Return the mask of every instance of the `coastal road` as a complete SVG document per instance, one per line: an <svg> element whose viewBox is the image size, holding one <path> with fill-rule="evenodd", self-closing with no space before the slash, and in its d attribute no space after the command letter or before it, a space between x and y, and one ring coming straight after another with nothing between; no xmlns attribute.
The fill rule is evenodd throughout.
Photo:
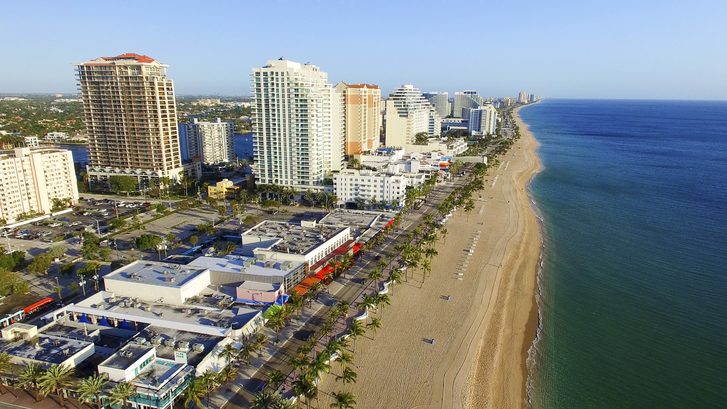
<svg viewBox="0 0 727 409"><path fill-rule="evenodd" d="M324 305L296 331L304 330L311 333L317 332L325 321L332 307L338 301L344 301L352 305L349 315L356 309L353 305L363 292L372 289L371 284L367 276L372 267L378 263L377 256L382 255L389 255L393 257L389 267L395 264L396 255L394 249L398 244L403 243L407 232L414 229L422 222L425 214L435 214L437 207L455 188L463 183L464 179L460 179L437 186L420 209L414 209L401 220L396 231L388 236L386 240L377 248L364 251L362 255L356 259L353 266L346 272L345 277L341 276L336 281L336 291L331 294L325 294L321 297ZM278 370L285 374L289 374L293 369L289 361L296 353L299 347L306 342L293 336L286 339L278 352L252 375L249 379L245 380L236 395L229 400L223 407L232 409L247 408L257 392L258 386L262 384L267 377L268 373L274 370Z"/></svg>

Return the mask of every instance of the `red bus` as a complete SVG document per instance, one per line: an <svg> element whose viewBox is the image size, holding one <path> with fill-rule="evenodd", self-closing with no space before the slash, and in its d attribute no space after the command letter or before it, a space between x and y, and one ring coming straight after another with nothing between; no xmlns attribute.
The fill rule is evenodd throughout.
<svg viewBox="0 0 727 409"><path fill-rule="evenodd" d="M49 304L53 302L53 298L51 297L46 297L24 308L23 311L27 314L31 314L35 312L42 307Z"/></svg>

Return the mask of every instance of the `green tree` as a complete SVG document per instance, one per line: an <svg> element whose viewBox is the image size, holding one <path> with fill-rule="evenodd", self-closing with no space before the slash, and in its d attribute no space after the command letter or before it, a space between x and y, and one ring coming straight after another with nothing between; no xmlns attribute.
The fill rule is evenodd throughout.
<svg viewBox="0 0 727 409"><path fill-rule="evenodd" d="M120 404L122 409L126 409L129 400L136 395L136 388L131 384L127 382L120 382L109 392L109 400L111 404Z"/></svg>
<svg viewBox="0 0 727 409"><path fill-rule="evenodd" d="M83 403L88 403L96 402L97 408L102 409L102 396L105 388L109 382L107 374L94 374L89 377L85 378L80 381L76 390L79 394L79 398Z"/></svg>
<svg viewBox="0 0 727 409"><path fill-rule="evenodd" d="M420 132L416 134L415 135L415 139L414 144L417 145L427 145L429 140L428 133L426 132Z"/></svg>
<svg viewBox="0 0 727 409"><path fill-rule="evenodd" d="M185 398L184 401L184 407L189 408L193 406L198 407L203 407L202 398L207 394L207 390L203 382L200 378L195 378L188 386L184 393Z"/></svg>
<svg viewBox="0 0 727 409"><path fill-rule="evenodd" d="M47 274L48 270L52 264L52 259L50 255L46 253L37 255L32 261L31 261L27 268L29 272L40 275L43 274Z"/></svg>
<svg viewBox="0 0 727 409"><path fill-rule="evenodd" d="M74 369L68 366L52 365L41 376L39 380L40 393L44 396L46 396L52 393L58 396L60 405L62 408L64 405L64 391L73 385L73 379Z"/></svg>
<svg viewBox="0 0 727 409"><path fill-rule="evenodd" d="M345 366L342 371L341 375L336 378L336 381L340 380L345 384L351 383L355 383L357 378L357 375L355 371L349 367Z"/></svg>
<svg viewBox="0 0 727 409"><path fill-rule="evenodd" d="M27 363L19 375L18 386L21 388L28 389L35 392L35 400L38 401L40 400L39 386L43 372L39 365L35 363Z"/></svg>
<svg viewBox="0 0 727 409"><path fill-rule="evenodd" d="M11 361L11 358L9 354L5 352L0 352L0 379L2 379L2 384L5 390L1 393L9 392L10 391L7 386L7 378L5 375L13 374L14 370L14 366Z"/></svg>
<svg viewBox="0 0 727 409"><path fill-rule="evenodd" d="M190 245L194 247L195 246L196 246L199 241L199 237L195 235L191 235L188 240L189 240Z"/></svg>
<svg viewBox="0 0 727 409"><path fill-rule="evenodd" d="M382 324L381 323L381 319L375 317L370 320L372 321L365 325L367 326L365 327L370 328L372 329L374 334L376 333L376 330L380 328Z"/></svg>
<svg viewBox="0 0 727 409"><path fill-rule="evenodd" d="M131 176L119 175L113 176L109 177L108 181L111 191L117 194L120 193L127 193L135 191L137 188L137 179Z"/></svg>
<svg viewBox="0 0 727 409"><path fill-rule="evenodd" d="M339 393L333 392L332 397L334 398L334 402L330 404L330 408L343 409L353 409L356 403L355 397L352 393L346 392L337 392Z"/></svg>
<svg viewBox="0 0 727 409"><path fill-rule="evenodd" d="M135 241L138 249L143 251L157 248L157 246L161 245L164 240L160 237L155 235L149 234L144 234L138 237L137 237Z"/></svg>

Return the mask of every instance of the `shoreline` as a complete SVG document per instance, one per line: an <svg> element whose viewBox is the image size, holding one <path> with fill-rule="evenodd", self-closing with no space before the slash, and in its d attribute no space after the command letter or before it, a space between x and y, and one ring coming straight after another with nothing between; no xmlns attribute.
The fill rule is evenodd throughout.
<svg viewBox="0 0 727 409"><path fill-rule="evenodd" d="M396 407L401 408L498 408L527 407L527 354L537 329L537 307L535 301L537 268L542 252L541 228L530 202L528 185L541 166L536 153L537 143L514 111L513 118L518 121L521 137L485 176L485 189L475 195L475 208L468 214L459 209L446 225L448 233L437 245L438 254L432 260L432 273L424 278L420 271L409 274L408 280L393 287L390 306L376 313L384 326L358 340L353 353L357 382L348 386L334 380L334 375L323 376L320 386L321 407L331 403L329 392L344 390L355 394L358 408ZM332 374L340 374L340 365L333 365ZM429 344L425 339L437 341Z"/></svg>
<svg viewBox="0 0 727 409"><path fill-rule="evenodd" d="M529 407L530 359L530 350L537 336L539 323L539 310L537 302L538 280L543 254L542 225L529 190L530 184L537 173L541 171L542 165L536 152L538 144L528 127L519 116L519 110L527 106L516 107L513 111L513 117L520 130L522 142L525 146L526 154L532 157L533 164L514 177L514 182L517 186L517 207L525 221L525 228L513 237L518 243L509 249L508 257L514 260L502 266L511 265L517 271L505 272L508 286L497 295L502 299L497 305L500 314L506 315L499 323L507 322L512 328L500 327L494 320L482 336L481 346L468 387L468 407L476 408ZM508 372L515 369L520 375L513 377ZM536 251L523 251L529 247L536 247ZM507 344L514 344L517 348L507 348Z"/></svg>

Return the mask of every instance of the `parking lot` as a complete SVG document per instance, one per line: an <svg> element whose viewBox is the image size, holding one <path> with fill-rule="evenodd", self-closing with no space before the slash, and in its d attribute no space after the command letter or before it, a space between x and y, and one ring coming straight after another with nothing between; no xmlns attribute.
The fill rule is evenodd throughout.
<svg viewBox="0 0 727 409"><path fill-rule="evenodd" d="M112 219L117 217L128 217L134 214L141 214L150 210L153 205L149 202L128 201L109 199L82 199L72 211L18 227L8 232L8 237L18 239L40 241L48 243L58 242L70 238L75 237L84 230L102 235L109 231L108 222Z"/></svg>

